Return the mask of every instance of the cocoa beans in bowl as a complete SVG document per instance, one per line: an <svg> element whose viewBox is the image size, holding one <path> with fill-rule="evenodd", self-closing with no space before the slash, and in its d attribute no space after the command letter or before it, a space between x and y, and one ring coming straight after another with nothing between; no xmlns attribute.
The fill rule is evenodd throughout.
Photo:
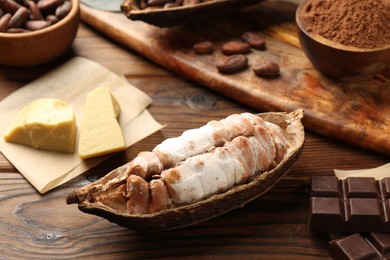
<svg viewBox="0 0 390 260"><path fill-rule="evenodd" d="M150 232L164 231L181 228L202 222L243 206L271 189L290 169L298 159L303 148L305 136L302 123L303 111L297 110L290 113L274 112L255 115L250 113L234 114L219 121L214 120L199 128L185 131L180 137L168 139L158 145L150 152L142 152L130 162L114 170L100 179L69 194L66 198L68 204L76 203L81 211L103 217L124 227Z"/></svg>
<svg viewBox="0 0 390 260"><path fill-rule="evenodd" d="M122 11L130 20L138 20L161 27L171 27L188 23L199 20L200 17L204 17L211 16L212 20L216 17L211 15L221 14L226 11L236 10L239 8L254 4L263 0L124 0L121 6Z"/></svg>
<svg viewBox="0 0 390 260"><path fill-rule="evenodd" d="M80 20L79 0L42 0L36 1L28 0L24 1L14 0L0 0L0 64L5 65L19 67L23 67L39 65L53 60L65 53L67 49L71 46L76 36Z"/></svg>

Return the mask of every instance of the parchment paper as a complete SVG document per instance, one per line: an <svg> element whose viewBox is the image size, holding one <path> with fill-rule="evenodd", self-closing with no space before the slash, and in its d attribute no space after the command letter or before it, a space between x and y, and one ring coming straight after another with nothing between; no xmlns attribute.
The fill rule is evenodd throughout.
<svg viewBox="0 0 390 260"><path fill-rule="evenodd" d="M376 180L380 180L387 177L390 177L390 163L388 163L381 166L374 168L369 169L353 170L342 170L334 169L335 176L339 179L345 179L349 177L372 177L376 179Z"/></svg>
<svg viewBox="0 0 390 260"><path fill-rule="evenodd" d="M1 117L0 132L0 149L3 154L40 193L44 193L72 179L111 156L112 154L85 160L81 160L78 155L79 128L87 93L100 86L109 87L121 106L121 113L118 120L123 132L127 147L128 147L164 127L154 120L146 108L152 102L151 98L141 91L128 83L124 78L117 75L93 61L80 57L76 57L34 81L19 89L0 102L0 113ZM35 99L44 97L62 99L73 107L78 127L75 154L69 154L38 150L28 147L16 144L5 142L2 136L11 122L18 114L21 109Z"/></svg>

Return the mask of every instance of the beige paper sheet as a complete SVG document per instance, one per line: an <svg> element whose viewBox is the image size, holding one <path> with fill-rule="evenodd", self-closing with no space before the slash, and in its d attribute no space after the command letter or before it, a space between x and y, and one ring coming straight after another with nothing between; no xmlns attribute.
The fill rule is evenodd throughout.
<svg viewBox="0 0 390 260"><path fill-rule="evenodd" d="M376 180L380 180L387 177L390 177L390 163L388 163L381 166L374 168L367 169L349 170L342 170L334 169L335 176L339 179L345 179L349 177L372 177L376 179Z"/></svg>
<svg viewBox="0 0 390 260"><path fill-rule="evenodd" d="M141 91L128 83L124 78L117 75L95 62L81 57L75 57L64 64L14 92L0 102L0 115L1 119L0 134L2 136L12 121L23 107L35 99L44 97L61 99L73 107L78 127L82 119L82 113L87 93L100 86L109 87L121 106L121 113L119 119L126 143L128 147L164 127L154 120L146 108L152 102L151 98ZM1 136L0 141L0 150L4 155L24 176L40 193L44 193L72 179L111 156L109 155L83 160L79 158L77 152L69 154L38 150L20 145L5 142ZM76 142L76 152L78 149L79 131Z"/></svg>

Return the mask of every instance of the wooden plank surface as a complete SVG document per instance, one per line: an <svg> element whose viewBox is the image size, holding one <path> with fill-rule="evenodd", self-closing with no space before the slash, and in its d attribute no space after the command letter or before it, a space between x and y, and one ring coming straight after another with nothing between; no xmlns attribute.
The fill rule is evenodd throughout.
<svg viewBox="0 0 390 260"><path fill-rule="evenodd" d="M325 78L314 69L299 47L299 42L297 38L294 17L297 4L290 1L265 1L238 13L232 13L200 19L197 23L179 27L162 29L142 22L129 20L122 14L102 11L82 5L82 19L99 31L132 50L163 66L204 86L258 110L291 111L297 108L305 108L304 123L306 127L318 133L368 149L390 155L390 70L369 80L355 83L341 83ZM281 68L281 76L275 80L257 78L250 69L233 75L222 75L215 69L215 63L224 56L220 50L222 44L230 40L238 40L244 31L256 31L265 37L267 45L266 51L252 50L248 57L251 66L266 60L273 60L278 62ZM192 49L192 44L202 40L209 40L213 42L216 50L210 55L196 55Z"/></svg>
<svg viewBox="0 0 390 260"><path fill-rule="evenodd" d="M131 159L141 151L150 150L164 139L176 136L187 129L201 126L211 119L220 119L230 114L247 111L254 112L259 111L229 99L198 84L176 75L158 65L152 63L136 53L113 42L110 38L106 38L86 25L82 23L72 49L58 61L43 66L25 69L0 66L0 100L19 88L76 55L91 59L109 68L120 68L129 82L148 94L154 100L149 110L159 123L168 124L165 128L101 164L73 181L41 196L23 177L1 153L0 156L0 259L191 259L329 259L328 250L329 235L324 232L311 232L308 228L308 182L312 175L331 175L334 168L345 169L355 169L376 167L389 161L388 157L328 138L307 130L305 148L299 160L289 174L268 193L243 207L217 218L186 229L158 234L145 234L122 228L101 218L80 212L75 205L66 205L64 196L69 192L88 183Z"/></svg>

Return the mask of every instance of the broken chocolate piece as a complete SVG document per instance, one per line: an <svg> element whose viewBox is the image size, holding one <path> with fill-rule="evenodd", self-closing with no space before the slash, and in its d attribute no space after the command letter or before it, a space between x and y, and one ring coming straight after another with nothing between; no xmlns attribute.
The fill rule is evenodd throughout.
<svg viewBox="0 0 390 260"><path fill-rule="evenodd" d="M361 259L388 259L390 255L390 234L382 233L374 233L364 234L356 233L351 235L332 240L329 244L329 255L333 258L338 260Z"/></svg>

